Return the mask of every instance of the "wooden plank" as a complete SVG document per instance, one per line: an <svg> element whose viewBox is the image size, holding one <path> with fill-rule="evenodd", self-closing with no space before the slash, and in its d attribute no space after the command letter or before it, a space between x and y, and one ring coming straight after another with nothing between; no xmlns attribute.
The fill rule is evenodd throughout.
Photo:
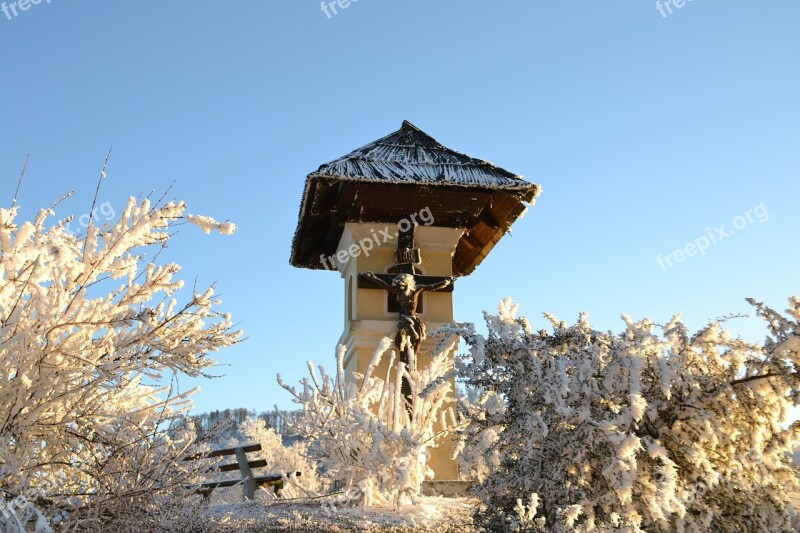
<svg viewBox="0 0 800 533"><path fill-rule="evenodd" d="M366 212L381 212L405 217L412 213L416 213L425 208L430 208L434 215L443 215L447 212L459 212L467 214L472 218L476 217L489 200L493 191L459 187L426 187L415 184L389 184L362 183L359 188L359 192L356 202Z"/></svg>
<svg viewBox="0 0 800 533"><path fill-rule="evenodd" d="M228 464L218 467L219 472L224 472L235 471L239 470L239 463L231 463L233 464ZM251 469L254 468L267 467L267 461L263 459L259 459L257 460L249 461L248 463Z"/></svg>
<svg viewBox="0 0 800 533"><path fill-rule="evenodd" d="M469 275L483 260L518 217L525 207L521 202L521 198L517 195L501 191L495 191L490 202L484 207L485 214L475 223L469 224L472 243L464 236L458 243L453 259L453 271L456 276ZM493 220L499 223L499 227L493 228L487 223Z"/></svg>
<svg viewBox="0 0 800 533"><path fill-rule="evenodd" d="M416 283L426 285L440 282L444 278L441 276L430 276L414 275ZM381 289L381 288L362 276L358 276L358 288L363 289ZM386 283L391 284L396 274L387 274L377 273L374 275ZM454 284L451 284L446 287L435 292L453 292L454 288Z"/></svg>
<svg viewBox="0 0 800 533"><path fill-rule="evenodd" d="M284 487L283 477L280 475L275 474L271 475L265 476L260 476L256 478L256 482L258 486L262 487L267 486L272 486L274 490L275 495L279 497L279 491ZM300 477L302 472L295 472L294 475L296 477Z"/></svg>
<svg viewBox="0 0 800 533"><path fill-rule="evenodd" d="M243 482L241 479L235 479L231 480L226 480L214 482L204 483L199 487L213 489L218 488L235 486Z"/></svg>
<svg viewBox="0 0 800 533"><path fill-rule="evenodd" d="M269 476L263 476L256 479L257 485L262 488L270 486L273 487L273 490L276 497L280 497L280 492L284 486L283 477L279 475L273 475Z"/></svg>
<svg viewBox="0 0 800 533"><path fill-rule="evenodd" d="M237 448L227 448L229 449L215 450L206 453L200 452L184 457L183 461L188 461L218 457L230 455L235 455ZM253 444L242 447L245 453L261 451L262 449L260 444Z"/></svg>
<svg viewBox="0 0 800 533"><path fill-rule="evenodd" d="M353 218L357 219L360 208L355 201L358 194L359 184L352 182L341 182L338 189L335 194L337 198L336 204L334 208L335 215L333 216L333 220L341 225L345 222Z"/></svg>
<svg viewBox="0 0 800 533"><path fill-rule="evenodd" d="M233 480L225 480L221 481L204 483L200 485L196 492L202 495L206 498L210 497L213 492L217 488L221 488L230 487L238 485L245 480L235 479ZM255 485L259 487L269 486L273 487L276 495L278 495L278 491L283 488L283 476L279 474L269 474L271 475L258 476L254 478ZM301 472L297 471L293 473L294 477L301 477ZM192 488L188 486L185 488Z"/></svg>
<svg viewBox="0 0 800 533"><path fill-rule="evenodd" d="M501 223L494 218L491 213L488 212L487 209L483 209L479 215L478 220L486 224L489 228L496 229L501 227Z"/></svg>
<svg viewBox="0 0 800 533"><path fill-rule="evenodd" d="M479 240L473 232L465 232L462 238L468 242L472 246L480 250L484 244L480 239Z"/></svg>
<svg viewBox="0 0 800 533"><path fill-rule="evenodd" d="M262 485L269 484L282 480L283 476L279 474L270 474L272 475L260 476L256 477L255 480L258 485Z"/></svg>
<svg viewBox="0 0 800 533"><path fill-rule="evenodd" d="M353 201L357 193L357 185L350 183L341 182L332 190L336 191L331 195L337 199L335 205L330 209L330 213L325 225L327 230L323 239L321 239L323 250L331 250L335 251L342 235L345 223L348 219L348 212L353 209Z"/></svg>

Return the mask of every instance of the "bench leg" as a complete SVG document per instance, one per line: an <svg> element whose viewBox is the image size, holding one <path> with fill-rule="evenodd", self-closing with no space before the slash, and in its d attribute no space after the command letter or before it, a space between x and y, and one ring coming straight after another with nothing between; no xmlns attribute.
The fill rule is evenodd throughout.
<svg viewBox="0 0 800 533"><path fill-rule="evenodd" d="M243 501L252 500L254 499L256 484L254 477L250 468L246 453L243 448L240 447L236 449L236 457L243 480Z"/></svg>

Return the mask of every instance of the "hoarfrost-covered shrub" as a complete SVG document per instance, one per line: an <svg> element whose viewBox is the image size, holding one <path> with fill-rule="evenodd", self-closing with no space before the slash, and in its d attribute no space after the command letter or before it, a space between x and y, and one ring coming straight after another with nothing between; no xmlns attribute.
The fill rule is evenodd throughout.
<svg viewBox="0 0 800 533"><path fill-rule="evenodd" d="M148 526L157 516L159 530L170 530L162 518L170 510L175 499L191 475L177 463L193 439L191 431L164 433L169 421L186 409L189 392L175 394L170 386L152 386L166 376L181 375L198 376L213 363L206 355L237 342L239 333L231 330L230 316L217 312L213 288L197 291L181 304L173 296L184 284L174 276L181 270L177 263L156 264L155 257L167 244L175 225L186 221L184 203L152 203L131 199L117 220L100 228L91 221L81 237L68 232L70 219L49 223L53 209L41 210L33 222L17 222L18 206L0 210L0 491L9 495L37 493L36 507L58 515L61 526L104 531ZM202 229L233 230L210 219L203 219Z"/></svg>
<svg viewBox="0 0 800 533"><path fill-rule="evenodd" d="M476 484L482 483L499 467L500 461L499 451L495 445L499 437L499 428L489 427L468 439L461 439L457 441L459 445L457 450L460 479ZM487 412L492 413L498 404L502 407L502 400L493 393L488 393L475 387L467 387L467 393L459 397L459 412L467 421L476 418L484 419Z"/></svg>
<svg viewBox="0 0 800 533"><path fill-rule="evenodd" d="M440 349L423 368L417 368L413 361L410 369L402 362L396 362L391 339L385 338L377 348L363 375L356 375L359 384L346 382L343 367L344 347L340 347L337 356L337 374L332 378L321 366L319 377L310 362L311 379L304 379L302 390L280 383L302 407L302 415L292 423L293 430L310 441L309 451L327 477L340 483L344 492L355 503L366 505L398 505L405 501L414 501L420 493L423 480L433 476L427 464L429 450L458 427L453 407L452 360L448 354L453 345ZM411 387L410 403L401 390L402 378L408 379ZM387 375L377 376L377 370L388 353Z"/></svg>
<svg viewBox="0 0 800 533"><path fill-rule="evenodd" d="M768 323L769 337L760 345L731 337L717 321L691 336L677 315L663 328L648 320L634 321L623 315L627 329L618 334L592 330L584 314L572 327L546 314L553 331L534 332L525 318L516 318L517 307L504 300L497 316L486 315L488 336L478 335L471 325L449 327L449 332L465 339L471 350L460 359L459 373L468 383L487 391L464 436L469 441L482 440L501 457L498 467L477 489L482 502L475 521L489 531L586 531L667 532L793 531L791 523L796 514L789 500L798 490L798 478L788 455L797 443L800 423L789 423L789 409L798 404L800 349L800 299L792 297L786 317L750 299L757 312Z"/></svg>

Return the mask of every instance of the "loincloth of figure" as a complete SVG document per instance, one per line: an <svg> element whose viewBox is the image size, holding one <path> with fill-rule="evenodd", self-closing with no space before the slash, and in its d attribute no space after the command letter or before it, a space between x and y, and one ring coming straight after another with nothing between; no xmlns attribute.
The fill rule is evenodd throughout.
<svg viewBox="0 0 800 533"><path fill-rule="evenodd" d="M411 348L416 349L421 342L426 338L426 330L424 322L419 318L415 316L401 316L398 324L399 350L403 351L407 342Z"/></svg>

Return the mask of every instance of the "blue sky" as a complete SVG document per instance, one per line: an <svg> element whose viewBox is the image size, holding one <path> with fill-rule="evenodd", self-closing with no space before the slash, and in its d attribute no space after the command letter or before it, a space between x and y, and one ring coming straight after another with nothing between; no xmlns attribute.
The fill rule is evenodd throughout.
<svg viewBox="0 0 800 533"><path fill-rule="evenodd" d="M597 329L621 329L620 312L664 322L677 310L694 329L710 318L749 310L744 298L751 295L783 310L788 296L800 293L799 262L800 135L799 2L791 1L694 0L664 18L652 2L360 0L328 19L317 0L120 2L45 0L14 16L0 13L0 171L5 205L9 203L26 153L32 155L19 200L28 216L71 188L78 193L57 210L62 215L86 213L108 146L115 147L100 199L121 210L128 196L167 189L174 180L173 197L187 201L190 211L235 221L240 229L234 237L207 237L193 228L182 228L167 256L183 265L187 282L217 283L224 305L244 327L249 340L218 355L225 378L204 382L195 400L197 410L242 406L259 410L291 406L289 397L274 384L277 371L291 382L304 376L306 359L332 365L335 343L341 332L342 285L336 273L293 269L287 262L305 176L318 166L393 131L407 118L447 146L496 163L542 185L543 195L473 275L459 281L455 299L457 321L481 321L481 313L509 294L521 304L522 312L543 326L542 310L571 321L585 309ZM664 271L656 262L724 225L728 234L736 221L742 229ZM758 339L765 330L754 320L738 320L729 325L742 335Z"/></svg>

